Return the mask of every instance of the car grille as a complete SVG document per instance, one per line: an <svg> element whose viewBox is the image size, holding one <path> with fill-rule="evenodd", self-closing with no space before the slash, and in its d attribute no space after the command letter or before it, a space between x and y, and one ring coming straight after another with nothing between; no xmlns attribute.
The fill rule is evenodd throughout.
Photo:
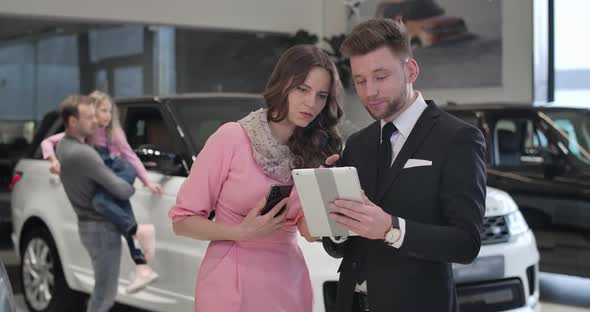
<svg viewBox="0 0 590 312"><path fill-rule="evenodd" d="M457 285L457 292L461 312L490 312L501 311L519 308L525 306L525 298L523 290L523 286L520 279L515 278L490 282L469 284L461 285Z"/></svg>
<svg viewBox="0 0 590 312"><path fill-rule="evenodd" d="M491 217L486 217L484 218L482 230L480 234L482 244L493 244L500 243L508 241L510 236L505 216L493 216Z"/></svg>

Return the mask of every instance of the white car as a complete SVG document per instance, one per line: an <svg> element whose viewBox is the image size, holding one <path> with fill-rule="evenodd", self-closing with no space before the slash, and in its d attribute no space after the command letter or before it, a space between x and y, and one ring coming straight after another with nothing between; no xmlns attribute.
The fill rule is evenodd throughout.
<svg viewBox="0 0 590 312"><path fill-rule="evenodd" d="M157 233L156 255L154 266L160 277L156 283L135 294L127 294L124 290L130 280L133 264L125 247L123 252L117 302L153 311L189 311L193 310L195 279L208 243L175 236L167 212L174 203L177 193L187 174L194 155L200 150L208 136L224 122L235 120L262 104L260 97L240 94L205 94L164 98L137 98L117 101L122 114L123 125L130 143L149 170L150 179L161 183L164 193L161 197L153 194L136 182L136 192L131 200L138 222L155 224ZM94 282L89 258L79 240L75 215L62 187L59 177L49 173L49 163L41 159L38 149L17 164L13 178L14 186L12 198L13 231L12 238L16 252L21 260L21 273L25 301L30 311L79 311L85 297L82 293L90 293ZM472 265L454 267L462 311L501 310L530 311L538 303L538 254L534 238L516 205L507 193L489 187L486 203L487 207L480 255ZM314 312L333 311L338 276L337 271L340 261L327 255L320 243L308 243L301 237L300 245L309 267L315 297ZM61 130L61 120L43 121L34 142Z"/></svg>

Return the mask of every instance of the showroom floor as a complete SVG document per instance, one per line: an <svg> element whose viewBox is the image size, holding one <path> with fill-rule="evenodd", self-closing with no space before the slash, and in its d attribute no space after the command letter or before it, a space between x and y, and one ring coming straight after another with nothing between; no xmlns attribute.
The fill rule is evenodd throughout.
<svg viewBox="0 0 590 312"><path fill-rule="evenodd" d="M590 312L590 279L556 274L545 273L541 273L540 277L541 287L541 312ZM14 279L17 274L17 268L18 264L14 253L11 246L3 241L0 245L0 258L6 267L11 279ZM20 291L20 287L15 286L16 299L17 303L17 312L26 312L23 297ZM132 309L128 307L121 306L114 309L112 312L140 312L140 310Z"/></svg>

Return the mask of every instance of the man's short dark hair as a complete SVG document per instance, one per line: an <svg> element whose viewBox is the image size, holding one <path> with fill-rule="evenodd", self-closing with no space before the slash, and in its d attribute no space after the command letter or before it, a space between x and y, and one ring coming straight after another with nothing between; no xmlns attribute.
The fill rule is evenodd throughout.
<svg viewBox="0 0 590 312"><path fill-rule="evenodd" d="M412 57L412 51L409 37L404 26L400 22L387 18L372 18L355 26L340 47L340 51L344 56L349 58L353 56L364 55L385 46L389 48L400 58Z"/></svg>
<svg viewBox="0 0 590 312"><path fill-rule="evenodd" d="M73 117L78 118L79 116L79 105L88 105L93 104L92 98L82 95L70 95L63 100L60 105L60 111L62 119L64 123L64 126L68 127L68 121L69 117Z"/></svg>

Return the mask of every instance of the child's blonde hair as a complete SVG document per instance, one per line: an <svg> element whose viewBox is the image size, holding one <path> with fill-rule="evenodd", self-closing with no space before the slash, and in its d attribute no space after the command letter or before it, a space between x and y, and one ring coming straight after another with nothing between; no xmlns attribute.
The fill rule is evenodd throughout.
<svg viewBox="0 0 590 312"><path fill-rule="evenodd" d="M111 120L107 126L107 134L111 137L113 129L117 128L121 128L119 117L119 113L118 109L116 105L112 99L107 93L97 90L96 90L89 94L89 97L93 99L97 108L104 103L107 102L111 104L112 110L111 112L112 116Z"/></svg>

